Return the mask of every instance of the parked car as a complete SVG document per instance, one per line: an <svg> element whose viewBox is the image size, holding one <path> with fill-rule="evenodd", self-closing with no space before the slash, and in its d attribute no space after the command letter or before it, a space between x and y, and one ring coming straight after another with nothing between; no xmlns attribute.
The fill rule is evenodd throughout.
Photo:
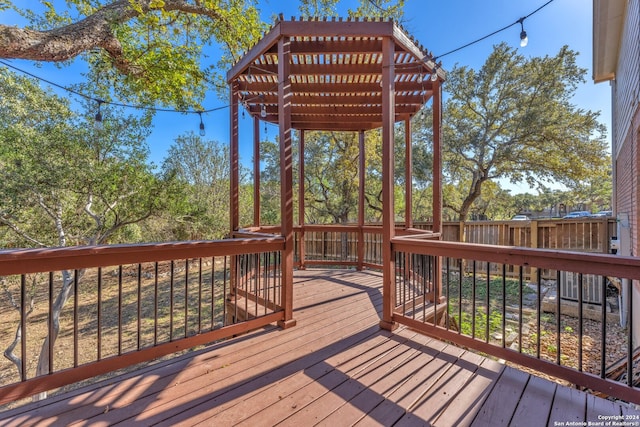
<svg viewBox="0 0 640 427"><path fill-rule="evenodd" d="M518 220L527 221L531 219L526 215L516 215L512 217L511 220Z"/></svg>
<svg viewBox="0 0 640 427"><path fill-rule="evenodd" d="M563 217L563 219L572 219L590 217L591 215L592 214L588 211L572 211Z"/></svg>
<svg viewBox="0 0 640 427"><path fill-rule="evenodd" d="M593 217L609 217L613 216L612 213L612 211L608 210L610 211L600 211L591 215Z"/></svg>

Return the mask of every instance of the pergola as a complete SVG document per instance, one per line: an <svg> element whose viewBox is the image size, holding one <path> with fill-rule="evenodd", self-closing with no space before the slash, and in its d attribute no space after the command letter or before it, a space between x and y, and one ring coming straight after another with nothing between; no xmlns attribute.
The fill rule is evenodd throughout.
<svg viewBox="0 0 640 427"><path fill-rule="evenodd" d="M231 232L239 231L239 109L241 105L254 117L254 227L260 227L259 144L260 119L278 125L281 175L281 234L285 241L282 263L285 320L279 324L283 327L293 326L291 286L294 262L294 220L292 130L299 130L300 151L299 222L304 227L304 134L307 130L359 132L359 226L364 224L364 136L366 130L381 129L383 149L382 158L382 213L384 304L382 327L393 329L392 317L395 273L392 240L396 235L394 205L394 129L397 122L404 121L406 144L405 229L411 230L412 159L410 119L433 97L433 234L437 236L441 229L441 85L445 75L432 56L393 21L369 20L286 20L281 19L228 71L227 80L230 87L231 122L231 199L230 204Z"/></svg>

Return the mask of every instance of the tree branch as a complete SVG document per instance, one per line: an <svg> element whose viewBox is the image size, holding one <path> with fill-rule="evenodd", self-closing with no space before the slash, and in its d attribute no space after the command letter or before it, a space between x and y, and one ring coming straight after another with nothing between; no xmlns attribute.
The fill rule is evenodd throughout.
<svg viewBox="0 0 640 427"><path fill-rule="evenodd" d="M19 227L15 224L7 219L4 215L0 215L0 223L1 223L7 226L11 229L18 235L28 241L38 246L43 247L49 246L33 237L32 237Z"/></svg>
<svg viewBox="0 0 640 427"><path fill-rule="evenodd" d="M135 9L129 0L117 0L97 10L92 14L81 20L52 30L41 31L0 24L0 58L28 59L38 61L57 62L66 61L93 49L102 49L107 52L112 59L115 67L123 74L138 75L143 73L142 69L129 61L125 56L121 42L114 33L113 29L114 25L121 24L144 14L154 11L151 6L151 0L137 0ZM173 11L190 13L207 17L224 25L231 28L230 24L224 19L217 9L201 6L199 2L192 4L184 0L165 0L163 10L168 12Z"/></svg>

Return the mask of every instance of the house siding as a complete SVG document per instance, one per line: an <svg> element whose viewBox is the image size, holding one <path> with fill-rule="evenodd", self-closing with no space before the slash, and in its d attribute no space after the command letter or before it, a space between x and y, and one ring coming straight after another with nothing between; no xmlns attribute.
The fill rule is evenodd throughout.
<svg viewBox="0 0 640 427"><path fill-rule="evenodd" d="M615 79L612 83L612 154L614 165L614 210L621 221L627 221L630 232L630 253L621 255L640 256L638 220L638 214L640 210L640 190L639 185L640 159L638 146L640 139L640 0L629 0L627 3L624 24L621 37ZM634 282L632 297L634 312L638 312L640 305L640 283ZM635 315L633 321L634 346L640 344L640 316Z"/></svg>
<svg viewBox="0 0 640 427"><path fill-rule="evenodd" d="M640 0L629 0L627 6L616 70L616 77L612 85L613 93L613 122L612 136L613 152L617 157L622 149L622 143L627 140L631 131L632 118L637 108L640 92Z"/></svg>

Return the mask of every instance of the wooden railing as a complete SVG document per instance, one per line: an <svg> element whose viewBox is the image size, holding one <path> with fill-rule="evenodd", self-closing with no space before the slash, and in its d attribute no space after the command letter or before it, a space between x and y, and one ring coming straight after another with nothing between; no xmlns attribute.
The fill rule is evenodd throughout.
<svg viewBox="0 0 640 427"><path fill-rule="evenodd" d="M640 374L633 339L634 309L632 299L633 282L640 279L640 259L609 255L426 240L409 236L393 238L392 249L395 254L395 280L393 321L409 326L422 332L562 379L605 395L640 404L640 389L636 388ZM557 291L568 275L574 275L577 300L570 306L562 304ZM617 287L623 296L620 317L608 314L607 288ZM586 302L587 277L598 281L602 305L591 305ZM526 269L534 271L531 281L524 276ZM617 327L621 318L626 328ZM442 284L438 290L438 277ZM587 321L590 334L587 338Z"/></svg>
<svg viewBox="0 0 640 427"><path fill-rule="evenodd" d="M0 270L2 322L0 344L12 360L0 360L0 403L9 402L179 351L230 337L283 319L280 258L285 243L281 237L254 237L218 241L38 249L0 251Z"/></svg>
<svg viewBox="0 0 640 427"><path fill-rule="evenodd" d="M199 345L219 340L284 319L280 261L285 242L274 226L235 234L233 239L220 241L0 251L1 312L4 328L0 334L0 346L12 360L0 360L0 403L8 402ZM583 319L581 310L586 300L582 282L588 277L600 277L602 293L611 282L630 295L631 281L640 279L640 261L623 257L488 245L501 242L513 245L578 248L585 251L605 252L615 223L608 220L584 220L580 221L484 222L465 226L466 239L482 239L483 245L437 241L451 236L454 224L446 224L442 234L397 228L393 246L396 267L395 320L434 335L618 396L640 403L636 389L607 379L604 367L596 374L567 366L559 349L556 363L540 357L540 343L533 356L520 349L512 350L488 336L489 328L481 329L475 315L471 316L470 333L462 308L491 317L493 308L481 302L478 292L465 297L461 288L455 300L455 282L470 277L476 291L482 286L476 278L485 277L487 283L516 280L522 293L525 285L540 293L545 281L560 281L564 273L577 273L578 318ZM295 259L299 269L312 265L382 269L382 229L378 227L304 225L295 229ZM537 298L534 323L540 332L542 298ZM631 358L631 327L627 328L627 358ZM606 343L606 316L602 315L602 343ZM503 323L508 315L506 306L498 310ZM518 343L525 341L519 328ZM631 317L632 306L623 307ZM562 334L560 315L557 335ZM436 323L439 318L447 319L445 324ZM630 377L638 376L631 367ZM458 330L450 326L455 320Z"/></svg>
<svg viewBox="0 0 640 427"><path fill-rule="evenodd" d="M473 243L491 245L574 251L596 253L609 253L610 239L616 235L616 220L612 218L551 219L525 221L475 221L462 223L454 222L445 222L440 237L445 241ZM354 224L342 225L326 225L307 224L295 227L295 257L297 266L327 265L381 268L382 234L380 225L370 224L360 227ZM431 224L427 222L416 222L413 227L420 230L431 231ZM268 226L258 229L266 233L278 233L278 227ZM398 223L395 234L404 234L403 225Z"/></svg>

